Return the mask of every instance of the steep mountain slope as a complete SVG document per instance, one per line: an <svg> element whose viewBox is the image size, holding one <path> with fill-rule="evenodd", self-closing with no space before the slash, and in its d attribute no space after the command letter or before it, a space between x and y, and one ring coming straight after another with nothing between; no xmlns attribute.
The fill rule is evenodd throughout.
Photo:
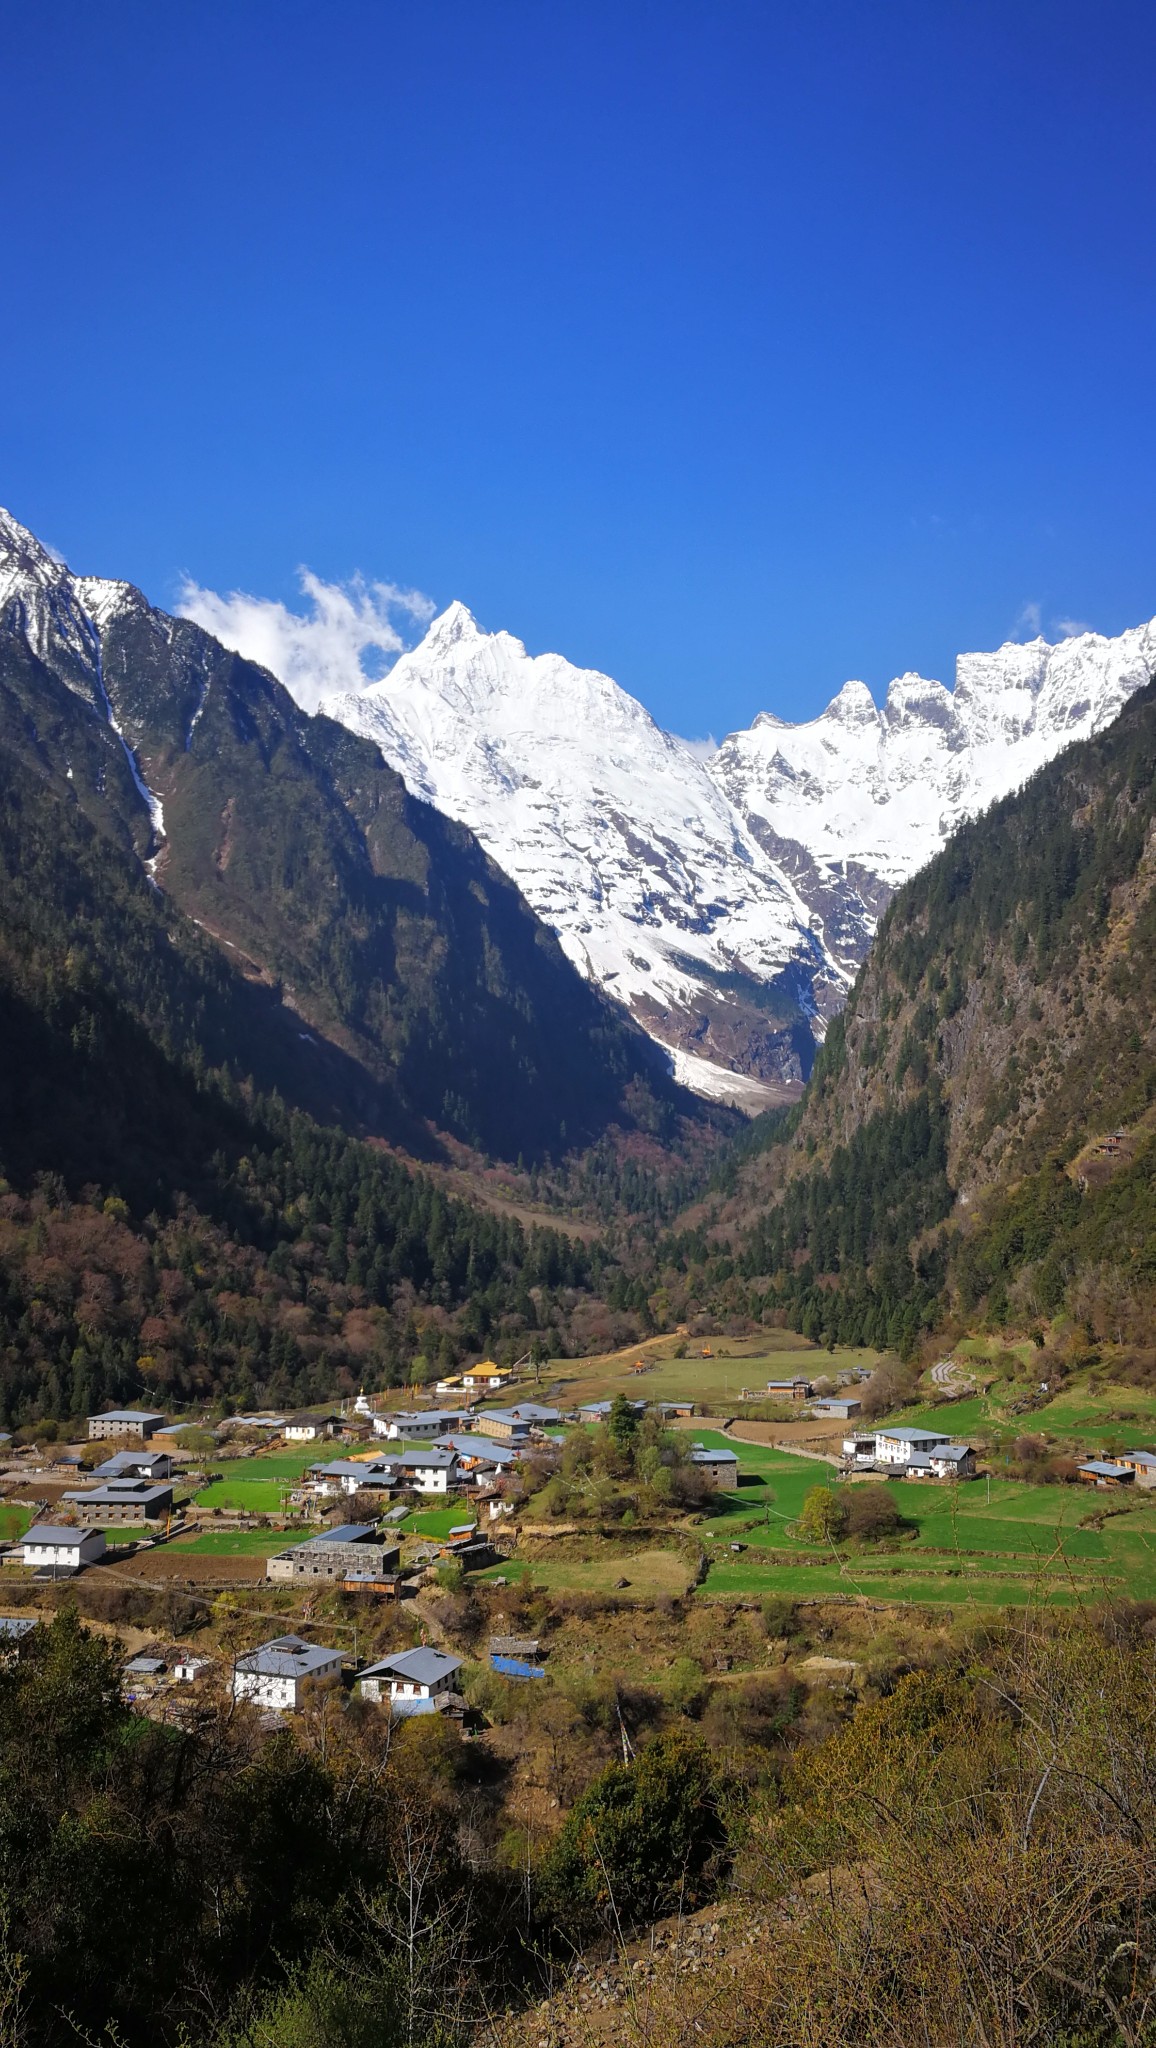
<svg viewBox="0 0 1156 2048"><path fill-rule="evenodd" d="M802 1108L739 1173L727 1210L749 1276L767 1276L766 1298L788 1308L809 1332L909 1343L952 1305L1003 1320L1085 1310L1098 1293L1130 1303L1128 1319L1148 1318L1156 1296L1156 684L1140 690L1106 732L1073 746L980 819L961 827L938 856L897 893L842 1017L832 1027Z"/></svg>
<svg viewBox="0 0 1156 2048"><path fill-rule="evenodd" d="M168 902L229 949L238 965L295 1019L299 1044L320 1038L321 1093L342 1077L344 1113L407 1141L420 1118L506 1157L558 1152L596 1137L613 1121L670 1116L683 1101L646 1038L569 966L555 941L469 833L411 796L375 748L326 718L307 718L273 677L220 646L197 626L156 611L130 585L75 578L7 516L0 528L0 751L41 780L60 805L77 807L114 846L142 857Z"/></svg>
<svg viewBox="0 0 1156 2048"><path fill-rule="evenodd" d="M322 701L326 713L374 741L411 789L469 825L558 936L569 957L592 981L613 992L665 1045L767 1081L796 1081L810 1068L812 985L825 966L802 903L744 828L691 749L656 726L642 706L609 678L549 654L533 658L511 634L485 634L464 605L454 603L379 684ZM712 1087L710 1069L695 1070L701 1086Z"/></svg>
<svg viewBox="0 0 1156 2048"><path fill-rule="evenodd" d="M954 691L910 673L892 683L880 710L863 683L848 682L817 720L794 726L762 713L750 729L727 737L709 765L710 776L731 800L750 832L793 878L837 963L853 968L860 965L890 891L932 857L956 826L1021 784L1063 746L1103 729L1156 669L1156 620L1111 640L1088 632L1051 647L1042 639L958 658Z"/></svg>

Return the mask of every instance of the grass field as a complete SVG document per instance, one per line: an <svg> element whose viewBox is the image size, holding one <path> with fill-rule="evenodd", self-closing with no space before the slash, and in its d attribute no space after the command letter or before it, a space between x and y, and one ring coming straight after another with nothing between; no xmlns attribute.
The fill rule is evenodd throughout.
<svg viewBox="0 0 1156 2048"><path fill-rule="evenodd" d="M543 1383L555 1385L565 1404L603 1398L622 1390L650 1400L692 1400L740 1407L737 1397L744 1386L761 1390L770 1378L832 1376L853 1367L872 1368L879 1354L870 1351L841 1349L829 1354L792 1332L762 1331L757 1338L683 1339L688 1355L680 1358L673 1356L680 1340L670 1336L650 1340L619 1353L580 1360L556 1360L543 1367ZM649 1367L642 1375L631 1370L639 1359ZM712 1352L710 1359L700 1355L704 1347Z"/></svg>
<svg viewBox="0 0 1156 2048"><path fill-rule="evenodd" d="M691 1567L680 1553L655 1548L626 1555L588 1560L513 1560L470 1577L485 1581L502 1575L511 1582L527 1575L549 1591L606 1593L616 1590L620 1578L629 1583L618 1591L622 1600L649 1600L665 1596L680 1597L688 1591L694 1577Z"/></svg>
<svg viewBox="0 0 1156 2048"><path fill-rule="evenodd" d="M476 1514L464 1503L452 1508L425 1511L417 1510L406 1516L398 1526L402 1534L417 1534L436 1539L447 1537L453 1529L477 1522Z"/></svg>
<svg viewBox="0 0 1156 2048"><path fill-rule="evenodd" d="M311 1531L294 1532L267 1530L236 1530L204 1533L192 1538L177 1538L169 1548L172 1553L231 1556L272 1555L305 1539Z"/></svg>
<svg viewBox="0 0 1156 2048"><path fill-rule="evenodd" d="M731 1444L739 1450L741 1475L747 1483L718 1501L718 1510L702 1528L711 1562L705 1593L818 1592L829 1587L886 1600L1017 1603L1041 1591L1063 1600L1112 1588L1136 1597L1156 1597L1156 1501L1146 1494L1107 1497L1068 1487L1036 1487L995 1479L950 1488L924 1482L886 1482L909 1528L903 1539L879 1548L820 1548L799 1543L791 1526L809 1489L830 1477L830 1468L763 1446ZM1100 1530L1078 1526L1090 1513L1113 1509ZM702 1431L702 1441L720 1446L728 1440L716 1432ZM736 1539L747 1547L737 1556L726 1547Z"/></svg>
<svg viewBox="0 0 1156 2048"><path fill-rule="evenodd" d="M1073 1385L1039 1407L1019 1415L1008 1415L1002 1407L1010 1389L998 1381L989 1392L968 1396L954 1403L903 1410L903 1425L948 1428L965 1442L977 1438L1009 1449L1018 1436L1043 1434L1076 1451L1094 1453L1103 1449L1156 1447L1156 1395L1133 1387Z"/></svg>
<svg viewBox="0 0 1156 2048"><path fill-rule="evenodd" d="M7 1504L0 1507L0 1541L10 1543L15 1541L23 1535L31 1523L31 1510L19 1505Z"/></svg>

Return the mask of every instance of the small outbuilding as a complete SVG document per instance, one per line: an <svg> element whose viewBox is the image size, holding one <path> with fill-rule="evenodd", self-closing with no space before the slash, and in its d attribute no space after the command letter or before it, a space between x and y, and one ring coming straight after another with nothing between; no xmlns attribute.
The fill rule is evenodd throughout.
<svg viewBox="0 0 1156 2048"><path fill-rule="evenodd" d="M1081 1482L1103 1488L1112 1489L1133 1484L1136 1480L1134 1471L1120 1464L1104 1460L1093 1459L1081 1464L1078 1469L1078 1476Z"/></svg>

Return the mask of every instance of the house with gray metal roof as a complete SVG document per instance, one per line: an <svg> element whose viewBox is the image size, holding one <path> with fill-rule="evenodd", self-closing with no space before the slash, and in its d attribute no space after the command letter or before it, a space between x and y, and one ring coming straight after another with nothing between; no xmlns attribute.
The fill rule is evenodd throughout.
<svg viewBox="0 0 1156 2048"><path fill-rule="evenodd" d="M104 1554L106 1543L102 1530L94 1528L78 1528L61 1525L37 1524L29 1528L20 1541L25 1566L50 1576L65 1576L75 1573Z"/></svg>
<svg viewBox="0 0 1156 2048"><path fill-rule="evenodd" d="M138 1450L123 1450L115 1453L94 1469L92 1476L103 1481L130 1478L135 1478L158 1482L169 1479L172 1474L172 1460L168 1453L142 1448Z"/></svg>
<svg viewBox="0 0 1156 2048"><path fill-rule="evenodd" d="M456 1434L439 1439L435 1447L454 1451L467 1470L480 1467L506 1469L516 1462L518 1452L513 1446L480 1434Z"/></svg>
<svg viewBox="0 0 1156 2048"><path fill-rule="evenodd" d="M426 1494L446 1494L459 1475L459 1461L455 1450L433 1446L425 1450L415 1450L402 1453L398 1460L402 1483Z"/></svg>
<svg viewBox="0 0 1156 2048"><path fill-rule="evenodd" d="M164 1414L136 1409L113 1409L88 1418L88 1436L90 1440L109 1438L133 1438L143 1441L160 1429L164 1420Z"/></svg>
<svg viewBox="0 0 1156 2048"><path fill-rule="evenodd" d="M1119 1463L1100 1459L1091 1459L1078 1466L1078 1477L1082 1482L1104 1488L1110 1488L1135 1484L1135 1472Z"/></svg>
<svg viewBox="0 0 1156 2048"><path fill-rule="evenodd" d="M374 1432L396 1441L419 1442L436 1439L461 1425L464 1411L460 1409L383 1413L374 1417Z"/></svg>
<svg viewBox="0 0 1156 2048"><path fill-rule="evenodd" d="M434 1648L423 1646L381 1660L367 1667L359 1676L357 1683L361 1697L379 1702L387 1700L395 1713L408 1714L437 1711L453 1690L453 1681L462 1667L461 1660Z"/></svg>
<svg viewBox="0 0 1156 2048"><path fill-rule="evenodd" d="M712 1479L716 1487L722 1490L736 1490L739 1483L739 1462L736 1452L725 1448L708 1448L696 1443L689 1454L689 1462Z"/></svg>
<svg viewBox="0 0 1156 2048"><path fill-rule="evenodd" d="M270 1640L255 1650L237 1658L234 1665L233 1694L236 1699L246 1699L258 1706L278 1711L293 1711L300 1707L307 1687L336 1680L340 1675L342 1655L340 1650L309 1643L293 1634Z"/></svg>
<svg viewBox="0 0 1156 2048"><path fill-rule="evenodd" d="M379 1542L377 1526L372 1524L344 1524L322 1532L301 1543L289 1547L267 1559L267 1576L274 1581L309 1579L331 1581L360 1573L381 1577L396 1573L400 1555L399 1545Z"/></svg>
<svg viewBox="0 0 1156 2048"><path fill-rule="evenodd" d="M101 1486L80 1492L68 1492L62 1497L74 1509L81 1523L90 1526L112 1526L158 1522L171 1512L173 1497L172 1484L152 1484L145 1479L113 1479Z"/></svg>
<svg viewBox="0 0 1156 2048"><path fill-rule="evenodd" d="M969 1479L976 1477L976 1455L973 1447L963 1444L938 1444L927 1454L934 1476L942 1478Z"/></svg>

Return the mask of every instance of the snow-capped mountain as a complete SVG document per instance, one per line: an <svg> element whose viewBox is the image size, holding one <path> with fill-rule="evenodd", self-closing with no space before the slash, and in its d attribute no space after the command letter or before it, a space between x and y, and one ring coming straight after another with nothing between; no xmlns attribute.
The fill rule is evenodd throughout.
<svg viewBox="0 0 1156 2048"><path fill-rule="evenodd" d="M586 975L614 993L650 1031L677 1054L680 1077L707 1092L740 1095L742 1074L773 1083L795 1082L808 1064L813 985L827 967L805 904L687 743L661 730L641 705L610 678L549 653L534 657L509 633L486 634L463 603L453 603L379 683L322 700L321 711L375 741L412 790L473 829Z"/></svg>
<svg viewBox="0 0 1156 2048"><path fill-rule="evenodd" d="M463 604L453 603L380 682L322 699L328 717L373 740L412 792L471 829L590 980L614 994L672 1054L679 1080L754 1109L805 1076L822 1023L840 1007L892 890L936 851L957 823L1016 787L1065 745L1104 727L1156 669L1156 620L1112 639L1087 633L1051 646L1041 640L958 657L954 691L910 673L893 682L880 709L863 682L848 682L817 719L792 726L765 712L704 761L610 678L549 653L533 657L509 632L485 633ZM103 722L111 776L129 775L153 825L146 852L164 882L164 779L153 776L141 678L126 668L126 619L140 612L140 648L188 629L151 608L129 584L74 576L15 521L0 512L0 622L12 625ZM176 713L186 751L204 707L212 641L201 635L182 655L188 696ZM219 636L247 657L252 648L217 625Z"/></svg>
<svg viewBox="0 0 1156 2048"><path fill-rule="evenodd" d="M471 827L587 974L615 993L675 1055L680 1078L708 1092L735 1092L735 1075L790 1082L809 1064L798 1033L805 1018L817 1035L843 999L892 890L938 849L955 825L1015 787L1063 746L1104 726L1156 669L1156 621L1110 640L1088 633L1051 647L1042 640L958 658L955 691L910 673L892 683L880 710L864 683L848 682L818 719L792 726L767 713L727 739L708 762L659 728L640 705L608 677L550 654L534 657L509 633L486 634L463 604L454 603L381 682L323 701L326 713L373 739L414 790Z"/></svg>
<svg viewBox="0 0 1156 2048"><path fill-rule="evenodd" d="M856 967L863 957L882 908L893 889L929 859L958 824L1017 787L1067 744L1103 729L1156 670L1156 620L1111 639L1088 632L1051 646L1045 640L1006 644L994 653L960 655L953 690L910 673L892 682L881 709L861 682L848 682L816 720L791 726L764 712L749 729L729 736L709 763L709 772L763 847L784 865L821 926L824 942L839 965Z"/></svg>

